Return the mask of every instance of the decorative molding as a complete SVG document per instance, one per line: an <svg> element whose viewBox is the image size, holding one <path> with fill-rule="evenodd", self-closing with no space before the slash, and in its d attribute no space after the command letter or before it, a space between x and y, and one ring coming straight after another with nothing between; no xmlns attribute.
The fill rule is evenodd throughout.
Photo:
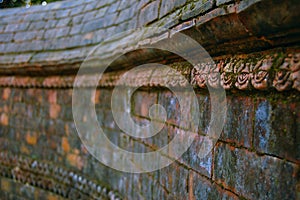
<svg viewBox="0 0 300 200"><path fill-rule="evenodd" d="M200 87L201 88L205 88L209 86L213 88L218 88L220 84L224 89L228 90L234 88L240 90L266 90L274 88L278 91L285 91L293 89L300 91L300 53L296 53L285 56L281 54L267 55L259 59L247 58L241 59L233 58L229 60L220 60L213 63L201 64L193 68L191 75L191 83Z"/></svg>
<svg viewBox="0 0 300 200"><path fill-rule="evenodd" d="M97 59L104 63L108 57L113 57L119 53L124 53L139 47L156 44L157 45L166 38L176 38L176 33L183 33L195 40L212 56L226 55L240 53L248 53L260 50L281 47L291 47L300 43L299 13L300 5L291 1L261 0L221 1L217 4L212 0L193 2L187 2L175 7L173 3L164 5L164 9L158 9L159 4L151 2L152 9L148 10L144 16L145 2L133 1L124 1L124 5L121 10L114 10L118 2L106 0L96 1L73 0L53 3L46 6L33 6L28 9L21 8L3 9L0 14L0 28L2 37L0 43L0 75L14 74L23 75L29 74L46 75L77 73L79 63L83 62L93 49L99 44L103 47ZM175 55L167 54L168 58L152 50L151 51L131 52L126 59L117 62L114 69L119 70L121 66L134 64L138 61L145 62L150 58L158 62L167 60ZM134 31L130 33L126 31L137 27L163 27L171 31L168 33L159 31L155 28L148 33L142 34L149 37L142 39L140 34ZM103 15L107 9L113 11L108 15ZM110 20L113 15L119 16L114 20ZM118 35L125 30L125 36ZM40 14L44 17L35 17ZM109 35L116 37L110 39ZM287 12L287 7L292 9ZM157 10L162 13L157 14ZM127 12L132 13L127 16Z"/></svg>
<svg viewBox="0 0 300 200"><path fill-rule="evenodd" d="M274 87L279 91L283 91L292 88L294 88L300 91L300 54L289 54L284 60L283 64L280 66L278 71L276 72L275 77L273 83Z"/></svg>
<svg viewBox="0 0 300 200"><path fill-rule="evenodd" d="M300 91L300 53L289 54L285 55L281 53L264 55L258 58L254 56L242 57L236 57L224 59L218 59L213 63L202 63L192 68L188 63L174 63L169 66L177 70L189 80L192 85L201 88L207 88L207 86L214 88L222 87L227 90L233 89L242 90L265 90L274 89L280 92L294 89ZM96 76L91 74L85 74L83 79L88 81L74 84L75 75L65 76L33 77L16 76L4 77L0 77L0 87L50 88L61 88L84 87L90 87L95 85L94 81ZM128 76L127 86L135 86L158 87L163 86L184 87L189 83L175 74L168 71L157 68L154 71L144 70L137 71L132 77ZM116 71L105 73L102 78L98 83L98 87L113 87L120 83L117 82L126 71Z"/></svg>
<svg viewBox="0 0 300 200"><path fill-rule="evenodd" d="M48 163L40 161L35 160L27 157L23 157L6 152L1 151L0 154L0 176L6 177L20 182L26 184L46 190L66 198L77 199L102 199L119 200L121 199L117 193L103 186L98 184L91 180L73 171L67 170L61 167Z"/></svg>

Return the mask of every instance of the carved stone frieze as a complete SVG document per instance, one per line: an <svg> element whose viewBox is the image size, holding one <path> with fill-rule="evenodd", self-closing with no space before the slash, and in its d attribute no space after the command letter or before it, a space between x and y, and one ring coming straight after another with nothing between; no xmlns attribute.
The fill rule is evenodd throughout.
<svg viewBox="0 0 300 200"><path fill-rule="evenodd" d="M192 84L196 85L201 88L206 88L207 84L211 87L215 88L219 83L224 89L228 90L234 88L241 90L265 90L274 88L278 91L284 91L292 89L300 90L300 53L286 55L285 56L277 54L270 55L266 55L261 58L234 58L225 60L217 60L215 65L210 63L202 64L193 68L191 75ZM216 72L220 72L220 78L217 78Z"/></svg>
<svg viewBox="0 0 300 200"><path fill-rule="evenodd" d="M193 67L186 63L174 63L169 66L180 72L186 80L174 73L158 68L153 71L141 70L126 78L126 85L136 87L144 86L149 87L159 87L163 86L180 87L184 87L188 84L187 79L194 87L205 88L208 86L212 88L217 88L222 87L227 90L233 89L244 90L265 90L274 89L280 92L294 89L300 91L300 53L289 54L287 55L277 53L272 55L268 54L258 58L254 56L246 56L221 59L217 59L212 63L200 63ZM0 86L5 87L28 87L51 88L60 88L87 87L94 86L97 81L99 87L113 87L119 84L118 80L123 76L126 71L116 71L103 74L101 80L95 81L96 76L92 74L85 74L84 82L77 82L74 85L75 75L39 77L19 76L6 76L0 77Z"/></svg>
<svg viewBox="0 0 300 200"><path fill-rule="evenodd" d="M281 91L288 90L292 88L296 89L300 92L300 63L299 61L300 57L300 53L296 54L290 54L287 56L279 67L276 73L275 72L275 77L273 82L273 86L279 91Z"/></svg>

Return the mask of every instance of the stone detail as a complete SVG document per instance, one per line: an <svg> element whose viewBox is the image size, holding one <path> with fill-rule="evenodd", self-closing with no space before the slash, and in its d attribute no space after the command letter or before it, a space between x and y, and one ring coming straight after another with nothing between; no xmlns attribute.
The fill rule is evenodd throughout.
<svg viewBox="0 0 300 200"><path fill-rule="evenodd" d="M216 61L215 64L208 63L199 65L193 68L191 75L191 83L200 87L201 88L206 88L208 84L211 88L217 88L219 84L226 90L234 88L241 90L267 90L273 88L280 92L292 89L300 90L300 61L298 64L300 53L296 53L294 54L290 54L285 57L284 62L282 62L282 55L267 55L260 59L251 61L251 57L245 59L231 58L229 61L223 60ZM220 78L218 76L216 72L220 72Z"/></svg>
<svg viewBox="0 0 300 200"><path fill-rule="evenodd" d="M276 54L272 55L268 54L257 60L251 61L253 56L249 54L248 58L240 58L237 56L233 58L217 60L213 63L203 63L199 64L193 68L189 65L183 62L171 64L170 66L183 74L195 87L204 88L208 85L213 88L217 88L222 87L227 90L231 89L246 90L262 90L275 89L280 92L294 89L300 91L300 53L295 53L284 56ZM4 77L0 77L0 86L7 87L61 88L84 87L89 87L94 86L95 75L80 75L91 78L85 78L92 81L86 81L86 82L74 85L75 75L64 76L30 77L18 76ZM175 87L185 87L187 83L169 72L157 69L152 73L141 71L136 73L134 77L129 77L127 84L134 87L140 85L154 87L159 87L162 85L167 85ZM115 71L113 72L105 73L102 78L98 83L98 87L114 87L125 71ZM54 119L58 113L52 113ZM59 111L59 109L50 109L55 110ZM147 82L148 77L150 81Z"/></svg>
<svg viewBox="0 0 300 200"><path fill-rule="evenodd" d="M290 54L285 58L283 63L280 65L279 69L275 75L275 77L273 83L274 87L279 91L282 91L287 90L292 88L296 89L300 92L300 63L299 61L300 57L300 53L296 54Z"/></svg>
<svg viewBox="0 0 300 200"><path fill-rule="evenodd" d="M75 172L67 170L59 166L25 157L23 157L6 152L0 152L0 176L16 180L24 184L28 184L32 186L46 190L61 196L65 198L76 199L104 199L117 200L121 199L117 193Z"/></svg>

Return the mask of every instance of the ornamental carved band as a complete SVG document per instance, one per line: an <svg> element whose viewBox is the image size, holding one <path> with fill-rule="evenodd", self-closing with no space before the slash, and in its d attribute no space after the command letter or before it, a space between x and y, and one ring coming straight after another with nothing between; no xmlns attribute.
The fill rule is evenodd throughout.
<svg viewBox="0 0 300 200"><path fill-rule="evenodd" d="M248 59L238 59L220 60L215 63L217 64L201 64L193 68L191 75L191 83L200 87L200 88L204 88L208 85L211 87L216 88L220 85L227 90L235 88L241 90L250 90L254 89L261 90L266 90L273 87L279 92L294 89L300 91L300 52L295 54L289 54L285 56L277 54L271 55L267 55L255 61Z"/></svg>
<svg viewBox="0 0 300 200"><path fill-rule="evenodd" d="M237 57L233 57L225 59L215 60L215 63L203 63L199 64L193 68L189 65L185 63L179 63L171 64L170 67L175 69L190 80L192 85L196 87L204 88L208 85L213 88L217 88L221 86L227 90L233 89L244 90L265 90L274 89L280 92L294 89L300 91L300 53L288 54L278 53L276 54L269 54L262 56L246 56L246 58ZM56 88L89 87L94 83L83 82L78 85L73 85L75 77L74 75L65 76L31 77L18 76L0 77L0 86L11 87ZM151 86L145 82L144 86L159 87L161 82L171 86L186 87L178 78L166 77L170 74L166 71L160 71L150 74L138 73L129 81L132 86L141 85L144 81L145 77L151 76ZM98 85L100 87L114 87L124 72L122 71L110 72L104 74ZM93 75L88 74L83 76L89 76L93 81ZM170 82L165 83L166 79Z"/></svg>

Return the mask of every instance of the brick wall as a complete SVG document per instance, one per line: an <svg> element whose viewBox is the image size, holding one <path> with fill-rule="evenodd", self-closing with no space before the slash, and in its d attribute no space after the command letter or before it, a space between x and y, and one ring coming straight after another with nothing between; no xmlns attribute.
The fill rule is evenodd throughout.
<svg viewBox="0 0 300 200"><path fill-rule="evenodd" d="M300 163L300 105L299 28L300 21L298 0L281 1L273 0L243 0L239 1L221 0L140 0L100 0L69 0L49 4L45 7L18 8L1 10L0 18L0 199L9 199L177 199L300 199L299 167ZM130 79L131 87L142 82L147 77L152 80L134 93L131 100L131 115L135 122L144 124L150 121L148 114L149 107L157 102L167 110L167 120L161 132L149 139L137 139L126 134L118 128L111 110L111 97L114 85L126 70L140 64L153 62L167 64L182 74L193 87L199 102L199 125L195 140L183 156L168 166L153 172L138 174L121 172L105 166L90 154L80 139L75 126L72 110L72 93L74 87L90 87L89 83L73 84L77 71L89 52L106 39L95 66L99 68L118 52L125 52L144 45L154 44L158 47L163 40L176 37L180 31L201 44L213 58L214 63L197 63L193 66L182 58L166 52L145 49L130 52L112 64L99 82L94 101L99 123L110 140L115 144L126 150L140 153L154 151L166 145L177 135L188 135L187 128L180 125L182 121L179 104L174 93L161 86L161 82L176 86L177 92L185 95L185 84L171 76L168 71L158 68L149 74L138 73ZM200 159L197 155L205 139L211 118L211 102L207 87L221 87L226 90L227 111L225 124L220 137L213 148L206 157ZM140 35L130 32L121 37L107 40L108 36L134 28L153 26L169 28L171 32L158 32L140 41ZM187 111L195 109L185 97L187 107ZM116 101L123 104L126 98L120 95ZM113 154L106 158L111 161L117 161ZM178 47L187 46L177 41ZM84 74L92 79L94 74ZM185 49L194 54L193 49ZM184 125L190 125L188 120Z"/></svg>
<svg viewBox="0 0 300 200"><path fill-rule="evenodd" d="M200 133L207 128L209 120L209 95L198 93L197 95L200 106L201 117L199 129L199 135L186 153L180 159L169 166L155 172L142 174L135 174L123 173L104 166L89 154L79 139L72 116L72 89L39 89L1 88L1 105L0 109L1 121L1 151L6 151L43 161L51 161L56 165L84 174L90 178L103 181L115 190L119 191L123 197L130 199L138 198L155 199L159 198L196 199L296 199L299 176L299 139L297 135L299 131L299 97L295 98L293 94L286 95L278 94L267 95L255 94L250 96L246 94L231 94L227 96L228 110L226 123L220 139L210 154L202 160L196 156L204 136ZM137 91L133 97L134 107L134 118L138 121L148 121L148 107L154 103L160 103L172 114L163 130L155 137L141 141L122 133L115 123L111 114L110 102L111 88L99 88L97 92L95 102L98 119L108 137L116 144L126 149L136 152L146 152L166 145L173 135L185 130L178 128L178 119L180 115L177 104L170 100L176 97L167 90L161 90L155 91L147 89Z"/></svg>

